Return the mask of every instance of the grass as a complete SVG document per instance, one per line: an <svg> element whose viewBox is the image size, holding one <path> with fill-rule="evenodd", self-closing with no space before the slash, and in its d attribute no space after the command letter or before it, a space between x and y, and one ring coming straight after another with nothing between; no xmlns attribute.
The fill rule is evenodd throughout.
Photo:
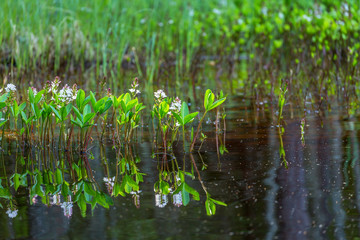
<svg viewBox="0 0 360 240"><path fill-rule="evenodd" d="M212 85L229 85L235 88L257 86L261 84L278 85L278 77L281 73L269 73L274 69L279 69L283 73L291 69L301 69L308 73L323 67L334 70L346 65L344 75L350 75L356 72L355 67L359 59L358 52L360 45L357 40L359 35L359 3L354 1L266 1L239 1L235 0L221 1L180 0L168 1L153 0L119 1L115 0L99 1L66 0L60 1L2 0L0 4L0 16L3 20L0 26L0 70L3 77L15 79L17 83L38 76L46 78L48 73L68 78L77 74L83 77L79 84L83 87L96 87L96 79L106 78L111 88L116 92L127 85L125 73L145 80L147 92L153 92L153 85L166 86L180 90L190 89L194 92L203 72L213 71L217 81L209 80ZM250 76L250 83L245 79Z"/></svg>

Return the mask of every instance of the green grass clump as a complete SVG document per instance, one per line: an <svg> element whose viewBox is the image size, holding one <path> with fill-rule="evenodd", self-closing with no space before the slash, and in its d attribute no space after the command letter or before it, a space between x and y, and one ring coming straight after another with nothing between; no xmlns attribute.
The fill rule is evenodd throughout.
<svg viewBox="0 0 360 240"><path fill-rule="evenodd" d="M126 1L116 0L104 0L86 1L82 0L44 1L20 0L2 0L0 4L0 18L4 20L0 25L0 69L3 74L11 73L13 77L19 77L29 72L34 73L47 70L55 74L77 71L83 73L90 70L96 77L103 76L113 79L113 90L119 84L116 80L121 79L125 70L130 70L147 80L147 85L151 88L158 78L171 78L177 86L195 76L200 63L208 61L220 68L236 65L240 59L246 59L250 73L263 65L272 68L276 67L283 69L330 64L347 63L355 67L358 61L360 11L358 1L313 1L309 0L287 1L246 1L230 0L226 1L178 0L171 1L147 0Z"/></svg>

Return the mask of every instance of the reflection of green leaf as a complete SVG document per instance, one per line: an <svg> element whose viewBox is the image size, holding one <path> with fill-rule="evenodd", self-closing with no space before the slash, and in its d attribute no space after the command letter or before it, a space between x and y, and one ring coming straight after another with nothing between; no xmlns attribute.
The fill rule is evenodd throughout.
<svg viewBox="0 0 360 240"><path fill-rule="evenodd" d="M67 182L65 180L62 185L61 192L61 193L65 199L69 194L69 187Z"/></svg>
<svg viewBox="0 0 360 240"><path fill-rule="evenodd" d="M10 193L9 189L5 188L0 188L0 198L11 199L12 197L11 193Z"/></svg>
<svg viewBox="0 0 360 240"><path fill-rule="evenodd" d="M81 194L77 202L78 205L81 211L81 214L84 218L86 215L86 202L84 194Z"/></svg>
<svg viewBox="0 0 360 240"><path fill-rule="evenodd" d="M15 191L17 191L20 185L20 174L16 173L14 175L14 179L13 177Z"/></svg>
<svg viewBox="0 0 360 240"><path fill-rule="evenodd" d="M121 188L121 185L117 182L115 182L112 195L116 197L119 195L123 196L124 198L125 196L125 195Z"/></svg>

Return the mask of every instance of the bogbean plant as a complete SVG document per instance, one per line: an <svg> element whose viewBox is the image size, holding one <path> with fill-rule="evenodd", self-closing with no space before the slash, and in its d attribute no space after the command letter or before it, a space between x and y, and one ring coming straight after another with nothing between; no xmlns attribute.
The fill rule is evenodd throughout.
<svg viewBox="0 0 360 240"><path fill-rule="evenodd" d="M58 133L58 139L57 143L59 148L69 149L73 141L77 141L81 151L85 151L92 138L92 134L93 128L97 126L100 121L103 125L101 134L102 138L106 129L105 126L109 124L115 126L115 130L113 137L115 143L131 142L135 128L139 126L141 111L145 108L136 96L141 92L137 89L139 80L135 79L129 93L122 94L118 97L109 93L105 96L97 99L96 94L90 91L87 95L83 89L78 90L76 84L72 87L66 85L59 89L60 84L60 80L57 76L52 82L47 82L43 90L38 91L34 88L29 87L27 100L21 103L17 101L16 92L16 86L10 83L1 91L5 91L0 97L0 127L2 127L2 141L6 138L4 133L8 130L14 131L18 138L23 137L26 144L33 145L49 146L56 143L54 139ZM112 111L112 118L108 119L109 111Z"/></svg>
<svg viewBox="0 0 360 240"><path fill-rule="evenodd" d="M154 93L154 105L151 113L153 118L157 123L157 128L160 132L162 147L164 151L164 156L166 156L167 150L171 150L172 145L178 135L180 126L182 129L182 136L184 148L185 151L185 142L186 138L185 136L187 132L185 126L194 121L199 112L190 113L187 103L181 101L178 97L174 98L169 98L163 90L159 90ZM220 106L226 99L226 98L221 90L217 100L215 100L215 94L209 89L205 92L204 101L204 113L199 122L194 136L193 127L190 134L191 143L189 152L192 152L200 131L204 119L208 112ZM202 133L201 135L203 140L207 137Z"/></svg>

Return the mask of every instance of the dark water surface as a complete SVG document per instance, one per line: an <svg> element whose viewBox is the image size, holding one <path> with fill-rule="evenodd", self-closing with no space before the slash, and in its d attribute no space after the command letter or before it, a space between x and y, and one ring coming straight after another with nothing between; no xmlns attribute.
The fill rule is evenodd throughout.
<svg viewBox="0 0 360 240"><path fill-rule="evenodd" d="M0 211L0 239L356 239L360 234L360 201L359 122L355 120L342 120L341 114L327 113L322 117L312 111L307 114L305 133L305 146L301 144L300 118L291 118L290 114L286 116L286 125L282 139L289 167L285 168L279 155L280 139L277 128L272 119L271 111L253 111L245 108L246 103L234 98L227 106L227 119L226 146L229 152L218 158L214 136L214 128L211 123L207 124L208 138L201 150L201 154L193 154L204 184L213 198L225 202L228 206L217 206L215 216L207 216L204 204L206 197L195 172L196 180L186 176L186 182L200 193L200 201L191 200L187 206L173 200L171 196L165 196L169 201L158 206L153 186L159 177L159 161L152 158L153 146L151 139L144 137L133 148L133 154L140 159L136 165L140 172L145 173L144 182L140 183L140 192L113 198L114 205L107 209L98 205L92 212L89 204L86 217L82 217L79 208L75 202L67 213L59 204L42 204L40 197L30 200L28 188L20 187L17 193L12 190L18 212L16 217L10 218L6 212L9 207L9 200L0 200L3 207ZM102 178L115 176L117 157L110 141L102 148L96 143L90 152L94 155L88 159L95 179L104 192L108 191ZM4 157L5 170L9 178L14 172L16 167L14 154ZM175 152L179 166L183 166L183 153L181 145ZM191 172L190 155L185 154L186 170ZM208 169L201 171L203 162L208 165ZM1 165L1 177L5 176L3 163Z"/></svg>

